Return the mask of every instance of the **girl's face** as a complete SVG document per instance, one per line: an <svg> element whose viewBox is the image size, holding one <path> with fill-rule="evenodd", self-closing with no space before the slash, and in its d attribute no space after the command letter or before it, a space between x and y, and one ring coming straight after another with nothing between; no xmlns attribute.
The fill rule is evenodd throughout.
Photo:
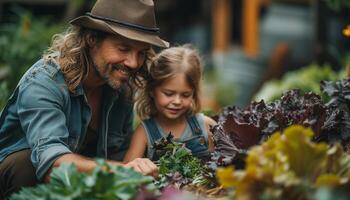
<svg viewBox="0 0 350 200"><path fill-rule="evenodd" d="M155 88L152 95L154 100L155 106L157 110L157 117L161 117L167 119L177 119L183 116L190 108L193 101L193 90L190 86L186 80L184 73L179 73L165 81L162 84Z"/></svg>

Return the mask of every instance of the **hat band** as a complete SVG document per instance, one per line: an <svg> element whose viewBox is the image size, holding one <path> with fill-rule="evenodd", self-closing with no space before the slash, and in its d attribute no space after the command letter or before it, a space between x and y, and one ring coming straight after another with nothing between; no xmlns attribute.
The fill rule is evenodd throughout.
<svg viewBox="0 0 350 200"><path fill-rule="evenodd" d="M146 32L155 33L159 33L159 28L155 28L142 26L130 23L117 20L109 18L98 16L94 15L89 12L87 12L86 15L91 17L97 19L114 23L116 23L122 26L129 27Z"/></svg>

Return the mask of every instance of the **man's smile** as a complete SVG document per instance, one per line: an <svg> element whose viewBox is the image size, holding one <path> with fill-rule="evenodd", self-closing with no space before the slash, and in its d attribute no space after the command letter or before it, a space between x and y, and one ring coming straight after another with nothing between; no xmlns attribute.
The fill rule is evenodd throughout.
<svg viewBox="0 0 350 200"><path fill-rule="evenodd" d="M124 75L127 76L131 76L135 74L138 70L139 69L132 69L122 64L112 64L113 71L114 70L116 70L120 72Z"/></svg>

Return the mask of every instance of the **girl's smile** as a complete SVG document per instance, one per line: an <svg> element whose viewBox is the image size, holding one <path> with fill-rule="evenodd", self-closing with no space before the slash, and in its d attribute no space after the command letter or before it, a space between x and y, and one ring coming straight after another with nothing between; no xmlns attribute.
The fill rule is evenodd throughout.
<svg viewBox="0 0 350 200"><path fill-rule="evenodd" d="M179 113L180 111L181 113L181 109L176 109L168 108L170 114L175 115Z"/></svg>

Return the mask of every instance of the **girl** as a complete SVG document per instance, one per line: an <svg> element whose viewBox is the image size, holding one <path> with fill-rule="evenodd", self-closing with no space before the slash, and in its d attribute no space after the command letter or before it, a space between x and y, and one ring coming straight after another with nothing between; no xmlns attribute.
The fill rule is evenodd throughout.
<svg viewBox="0 0 350 200"><path fill-rule="evenodd" d="M208 156L210 151L214 149L211 132L209 128L216 123L213 119L198 113L200 109L200 84L202 72L202 65L197 51L186 46L179 46L166 49L156 55L149 69L149 77L147 78L145 87L140 91L136 101L136 111L142 121L135 131L128 151L123 162L128 162L136 158L147 156L148 158L153 159L154 150L152 147L155 141L166 136L171 132L176 141L185 143L186 147L190 149L195 156L200 157Z"/></svg>

